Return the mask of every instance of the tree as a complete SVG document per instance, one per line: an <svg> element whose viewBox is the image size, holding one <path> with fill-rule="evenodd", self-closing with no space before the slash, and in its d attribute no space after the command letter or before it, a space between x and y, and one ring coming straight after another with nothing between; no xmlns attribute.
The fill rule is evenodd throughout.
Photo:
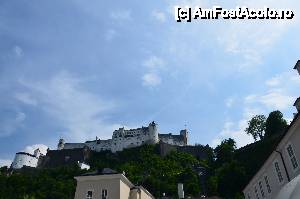
<svg viewBox="0 0 300 199"><path fill-rule="evenodd" d="M266 137L269 137L273 135L277 135L283 133L285 129L286 129L288 125L287 126L287 121L283 118L283 114L278 110L270 113L266 121L266 125L265 134Z"/></svg>
<svg viewBox="0 0 300 199"><path fill-rule="evenodd" d="M257 115L252 118L252 119L248 121L248 126L245 130L246 133L252 135L255 141L256 141L258 137L261 141L264 137L266 126L266 119L264 115Z"/></svg>
<svg viewBox="0 0 300 199"><path fill-rule="evenodd" d="M240 163L236 161L232 161L221 165L223 166L218 169L217 168L216 174L218 181L217 185L218 193L223 197L227 199L231 199L236 197L241 191L242 190L246 180L246 173L244 167L242 167Z"/></svg>
<svg viewBox="0 0 300 199"><path fill-rule="evenodd" d="M216 166L218 167L227 162L229 162L233 160L234 152L236 148L236 142L231 138L230 138L222 141L221 144L216 147L214 151L215 152L216 162Z"/></svg>

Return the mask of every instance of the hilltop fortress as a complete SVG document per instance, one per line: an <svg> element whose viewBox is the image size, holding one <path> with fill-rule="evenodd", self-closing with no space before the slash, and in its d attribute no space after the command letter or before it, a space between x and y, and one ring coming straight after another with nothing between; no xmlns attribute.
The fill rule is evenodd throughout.
<svg viewBox="0 0 300 199"><path fill-rule="evenodd" d="M77 162L81 164L88 160L92 151L98 152L103 151L110 151L114 153L121 150L128 148L137 147L146 144L156 144L158 143L165 144L162 151L166 153L169 151L175 149L165 146L166 145L177 147L188 147L188 131L185 129L180 131L180 135L166 134L159 134L158 128L156 122L151 122L147 127L143 127L135 129L131 129L127 130L124 127L114 131L111 139L106 140L102 140L96 137L96 139L91 141L87 141L83 143L65 143L64 139L60 139L56 150L48 150L46 155L41 154L39 149L35 150L33 154L22 152L17 152L14 160L11 165L11 169L19 169L24 166L29 167L48 167L55 166Z"/></svg>
<svg viewBox="0 0 300 199"><path fill-rule="evenodd" d="M120 151L124 149L129 148L140 146L144 144L155 144L161 142L172 145L180 146L184 146L188 145L188 131L185 129L180 131L180 135L166 134L159 134L157 125L155 122L151 122L147 127L143 127L135 129L131 129L127 130L124 127L114 131L111 139L105 140L101 140L96 137L96 139L92 141L87 141L84 143L67 143L62 139L60 139L58 145L57 150L70 149L78 149L86 147L93 151L98 151L96 152L108 150L113 152Z"/></svg>

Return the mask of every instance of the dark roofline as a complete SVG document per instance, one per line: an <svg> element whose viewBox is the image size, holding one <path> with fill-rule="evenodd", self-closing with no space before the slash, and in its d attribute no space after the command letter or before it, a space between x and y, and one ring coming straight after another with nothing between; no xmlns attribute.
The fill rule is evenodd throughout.
<svg viewBox="0 0 300 199"><path fill-rule="evenodd" d="M296 104L300 99L300 97L298 97L295 101L293 105L294 107Z"/></svg>
<svg viewBox="0 0 300 199"><path fill-rule="evenodd" d="M90 172L79 175L82 176L91 176L104 175L119 174L120 174L120 173L116 171L109 168L105 168L101 170L100 169Z"/></svg>
<svg viewBox="0 0 300 199"><path fill-rule="evenodd" d="M300 64L300 60L298 60L293 69L296 69L298 64Z"/></svg>
<svg viewBox="0 0 300 199"><path fill-rule="evenodd" d="M245 190L245 189L253 179L256 175L263 167L270 157L280 144L281 142L287 134L289 130L293 125L299 116L299 113L297 113L294 117L292 121L289 126L288 126L284 132L282 137L280 139L274 150L272 152L264 162L255 174L248 182L247 185L242 189Z"/></svg>
<svg viewBox="0 0 300 199"><path fill-rule="evenodd" d="M27 155L32 157L36 157L36 156L29 153L23 152L18 152L15 154L20 154Z"/></svg>

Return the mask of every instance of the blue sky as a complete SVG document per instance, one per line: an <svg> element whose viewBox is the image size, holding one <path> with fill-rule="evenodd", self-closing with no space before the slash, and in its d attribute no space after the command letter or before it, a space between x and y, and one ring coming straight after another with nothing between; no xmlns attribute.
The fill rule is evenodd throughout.
<svg viewBox="0 0 300 199"><path fill-rule="evenodd" d="M157 122L162 133L177 133L187 125L190 132L190 144L198 143L216 146L223 138L234 137L239 147L253 141L244 132L248 119L255 114L267 114L273 110L280 110L289 121L295 111L293 103L299 95L300 76L292 69L299 57L300 48L299 27L300 4L296 1L255 0L243 1L236 0L225 3L221 1L192 0L156 1L102 1L98 0L76 1L1 0L0 5L0 165L9 164L16 152L24 150L30 152L36 147L45 145L55 149L59 137L63 137L67 142L83 141L97 137L105 139L110 137L114 129L124 126L130 128L146 125L153 120ZM250 20L228 21L223 20L199 21L192 23L177 23L174 19L173 7L177 5L188 5L209 8L217 4L228 9L237 6L284 8L292 8L295 13L294 19L288 21Z"/></svg>

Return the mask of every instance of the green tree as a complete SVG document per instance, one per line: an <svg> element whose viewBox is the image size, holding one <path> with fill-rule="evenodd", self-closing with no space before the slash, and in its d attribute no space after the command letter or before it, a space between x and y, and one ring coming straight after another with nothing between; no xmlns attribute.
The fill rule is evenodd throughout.
<svg viewBox="0 0 300 199"><path fill-rule="evenodd" d="M223 164L227 162L228 162L232 161L234 156L234 152L236 148L236 142L231 138L230 138L222 141L220 145L217 146L214 150L215 155L216 159L216 166L219 167Z"/></svg>
<svg viewBox="0 0 300 199"><path fill-rule="evenodd" d="M219 195L227 199L231 199L237 197L238 194L239 196L241 192L245 183L246 177L246 173L244 167L241 166L239 162L235 161L231 161L222 165L223 166L218 169L217 168L216 174L218 181L217 186Z"/></svg>
<svg viewBox="0 0 300 199"><path fill-rule="evenodd" d="M245 130L246 133L252 135L255 141L259 138L261 141L264 137L266 126L266 119L264 115L257 115L252 118L252 119L248 121L248 126Z"/></svg>
<svg viewBox="0 0 300 199"><path fill-rule="evenodd" d="M287 121L283 118L283 114L278 110L270 113L266 121L266 125L265 134L266 137L269 137L273 135L277 135L283 133L285 129L286 129L288 125L287 126Z"/></svg>

